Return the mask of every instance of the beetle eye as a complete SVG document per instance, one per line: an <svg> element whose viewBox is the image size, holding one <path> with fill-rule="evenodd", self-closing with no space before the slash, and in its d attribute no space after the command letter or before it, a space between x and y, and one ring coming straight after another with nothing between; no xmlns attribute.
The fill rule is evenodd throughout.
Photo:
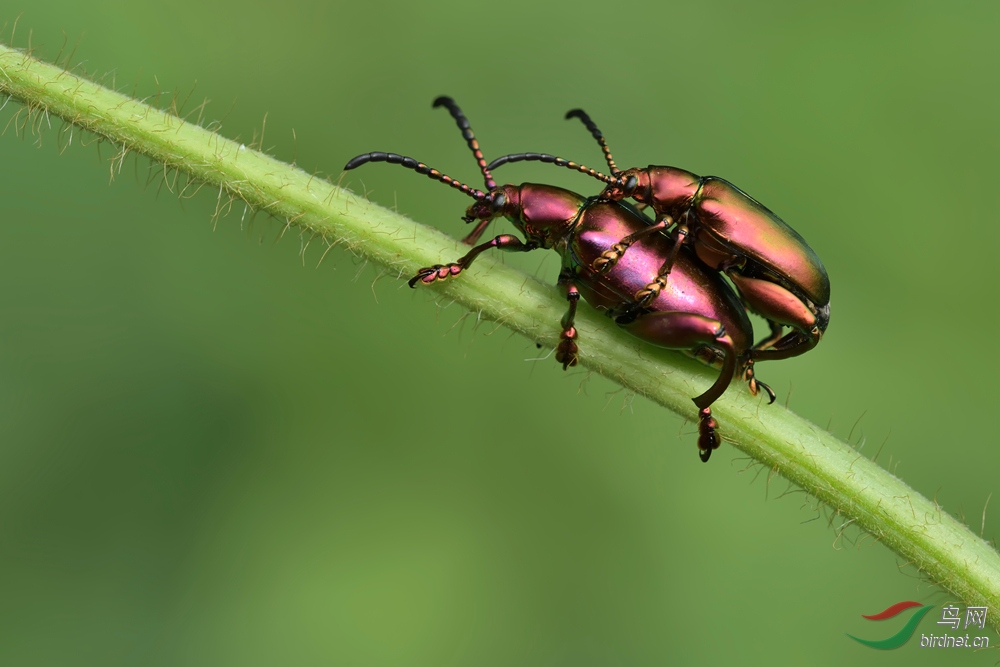
<svg viewBox="0 0 1000 667"><path fill-rule="evenodd" d="M501 211L506 204L506 196L502 193L498 193L493 199L492 204L492 208L494 213Z"/></svg>
<svg viewBox="0 0 1000 667"><path fill-rule="evenodd" d="M629 177L624 186L625 191L631 194L637 187L638 182L636 176L633 175Z"/></svg>

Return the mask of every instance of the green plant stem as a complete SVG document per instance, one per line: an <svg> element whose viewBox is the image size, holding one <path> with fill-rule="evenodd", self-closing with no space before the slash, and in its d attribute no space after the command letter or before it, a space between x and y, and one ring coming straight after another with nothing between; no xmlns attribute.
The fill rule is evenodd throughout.
<svg viewBox="0 0 1000 667"><path fill-rule="evenodd" d="M218 192L218 213L224 213L238 199L293 226L325 250L340 243L395 277L410 277L421 267L454 260L466 250L452 238L371 203L347 191L166 111L148 105L0 44L0 91L25 105L11 121L19 131L42 129L53 115L67 123L61 142L80 129L99 135L118 148L110 164L113 177L130 151L141 154ZM991 623L1000 631L1000 555L970 529L844 442L778 405L769 406L735 385L713 407L723 439L811 494L846 518L841 530L852 524L865 530L968 605L988 607ZM577 317L582 365L690 419L697 413L690 399L710 385L712 371L683 356L639 343L590 309L581 308ZM425 287L468 308L480 318L495 321L545 345L555 347L566 302L554 289L485 255L459 279Z"/></svg>

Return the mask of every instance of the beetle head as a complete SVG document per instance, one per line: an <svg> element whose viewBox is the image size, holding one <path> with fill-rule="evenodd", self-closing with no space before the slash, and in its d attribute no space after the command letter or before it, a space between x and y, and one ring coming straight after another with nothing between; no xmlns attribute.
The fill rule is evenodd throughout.
<svg viewBox="0 0 1000 667"><path fill-rule="evenodd" d="M648 170L640 168L631 168L622 172L606 187L601 196L606 199L617 201L627 198L633 198L637 201L644 202L650 197L650 181Z"/></svg>
<svg viewBox="0 0 1000 667"><path fill-rule="evenodd" d="M467 222L484 221L504 217L511 221L517 229L525 235L527 241L547 248L552 247L572 228L586 200L580 195L554 186L526 183L519 186L511 185L500 186L487 193L478 193L476 202L468 208L463 219Z"/></svg>
<svg viewBox="0 0 1000 667"><path fill-rule="evenodd" d="M500 217L508 217L516 214L519 209L519 193L517 187L509 185L504 185L487 192L484 197L480 199L467 208L463 221L469 223L479 220L490 220Z"/></svg>

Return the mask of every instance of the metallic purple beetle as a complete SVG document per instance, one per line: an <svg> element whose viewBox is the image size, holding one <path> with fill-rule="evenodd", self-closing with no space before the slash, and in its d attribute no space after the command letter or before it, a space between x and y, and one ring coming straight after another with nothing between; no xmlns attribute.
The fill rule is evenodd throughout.
<svg viewBox="0 0 1000 667"><path fill-rule="evenodd" d="M706 267L723 272L732 280L747 307L764 317L770 325L770 335L753 347L752 360L782 359L803 354L817 345L828 326L830 311L830 281L822 262L801 236L770 210L727 180L712 176L701 177L676 167L656 166L619 170L600 131L586 113L576 108L567 113L566 118L579 117L600 144L611 172L611 177L553 155L533 153L512 154L498 158L487 166L491 170L509 162L538 161L552 163L586 173L608 184L600 198L617 201L629 197L656 212L656 222L649 227L618 239L594 264L595 270L606 271L619 262L631 245L648 233L669 232L676 242L653 281L639 289L633 297L644 304L663 289L682 245L689 245ZM792 332L782 337L784 325L792 328Z"/></svg>
<svg viewBox="0 0 1000 667"><path fill-rule="evenodd" d="M562 268L558 282L570 305L562 321L562 334L555 356L565 369L578 363L577 332L573 323L581 294L594 307L607 311L617 324L637 337L658 346L684 350L703 361L721 365L720 376L708 390L693 400L699 410L699 452L705 462L720 443L710 408L739 372L755 396L762 389L774 400L772 389L754 378L752 352L753 328L739 299L719 273L706 270L688 251L674 252L676 245L668 235L642 233L653 222L624 202L588 198L554 186L531 184L496 186L465 115L450 97L439 97L433 105L448 107L474 154L486 183L486 193L469 187L407 156L378 152L359 155L348 162L345 171L369 162L396 163L457 188L477 201L466 210L465 222L480 221L465 241L473 243L493 219L506 216L525 236L525 242L506 233L475 247L455 262L420 269L408 285L427 284L459 275L481 253L494 247L507 252L524 252L542 248L555 249L562 256ZM633 302L633 294L656 278L666 256L674 258L671 281L640 305ZM630 252L612 266L596 270L593 265L620 238L638 235Z"/></svg>

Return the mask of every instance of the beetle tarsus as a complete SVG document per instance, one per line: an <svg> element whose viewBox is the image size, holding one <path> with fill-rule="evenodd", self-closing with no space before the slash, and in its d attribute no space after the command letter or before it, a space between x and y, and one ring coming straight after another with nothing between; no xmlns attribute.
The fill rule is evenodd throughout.
<svg viewBox="0 0 1000 667"><path fill-rule="evenodd" d="M754 368L754 360L748 358L745 362L743 377L748 386L751 395L756 396L762 391L768 394L769 398L768 404L773 404L777 396L770 386L756 379Z"/></svg>
<svg viewBox="0 0 1000 667"><path fill-rule="evenodd" d="M601 275L607 273L622 257L631 246L640 239L657 233L669 227L673 222L672 218L667 217L622 238L592 262L592 268ZM671 250L671 254L665 265L667 269L659 272L664 275L669 272L669 268L672 264L676 253Z"/></svg>
<svg viewBox="0 0 1000 667"><path fill-rule="evenodd" d="M409 287L415 288L417 282L428 284L451 277L457 276L466 267L459 262L456 262L443 265L438 264L431 267L421 268L414 277L408 281Z"/></svg>
<svg viewBox="0 0 1000 667"><path fill-rule="evenodd" d="M599 275L603 275L609 272L621 258L630 245L622 243L617 243L612 245L610 250L606 251L599 257L593 261L592 267Z"/></svg>
<svg viewBox="0 0 1000 667"><path fill-rule="evenodd" d="M571 366L576 366L578 362L578 355L579 349L575 341L578 335L575 326L575 319L578 303L581 297L579 290L574 281L573 272L565 269L561 273L557 284L564 288L569 306L561 321L563 330L560 336L561 340L556 350L556 360L564 365L562 369L566 370Z"/></svg>
<svg viewBox="0 0 1000 667"><path fill-rule="evenodd" d="M572 327L562 332L560 336L561 340L556 350L555 359L563 365L565 371L569 367L578 365L578 356L579 350L578 346L575 342L577 335L576 329Z"/></svg>
<svg viewBox="0 0 1000 667"><path fill-rule="evenodd" d="M656 298L666 285L667 276L663 275L656 278L653 282L648 284L642 289L636 292L635 297L637 307L641 308L645 307Z"/></svg>
<svg viewBox="0 0 1000 667"><path fill-rule="evenodd" d="M768 404L773 404L776 399L776 394L770 387L770 386L756 379L751 372L747 380L748 387L752 395L757 396L762 390L768 395L769 399Z"/></svg>
<svg viewBox="0 0 1000 667"><path fill-rule="evenodd" d="M712 416L710 408L705 407L699 411L699 423L698 427L699 433L698 444L700 460L706 463L709 459L713 450L718 448L722 441L717 433L718 423Z"/></svg>

